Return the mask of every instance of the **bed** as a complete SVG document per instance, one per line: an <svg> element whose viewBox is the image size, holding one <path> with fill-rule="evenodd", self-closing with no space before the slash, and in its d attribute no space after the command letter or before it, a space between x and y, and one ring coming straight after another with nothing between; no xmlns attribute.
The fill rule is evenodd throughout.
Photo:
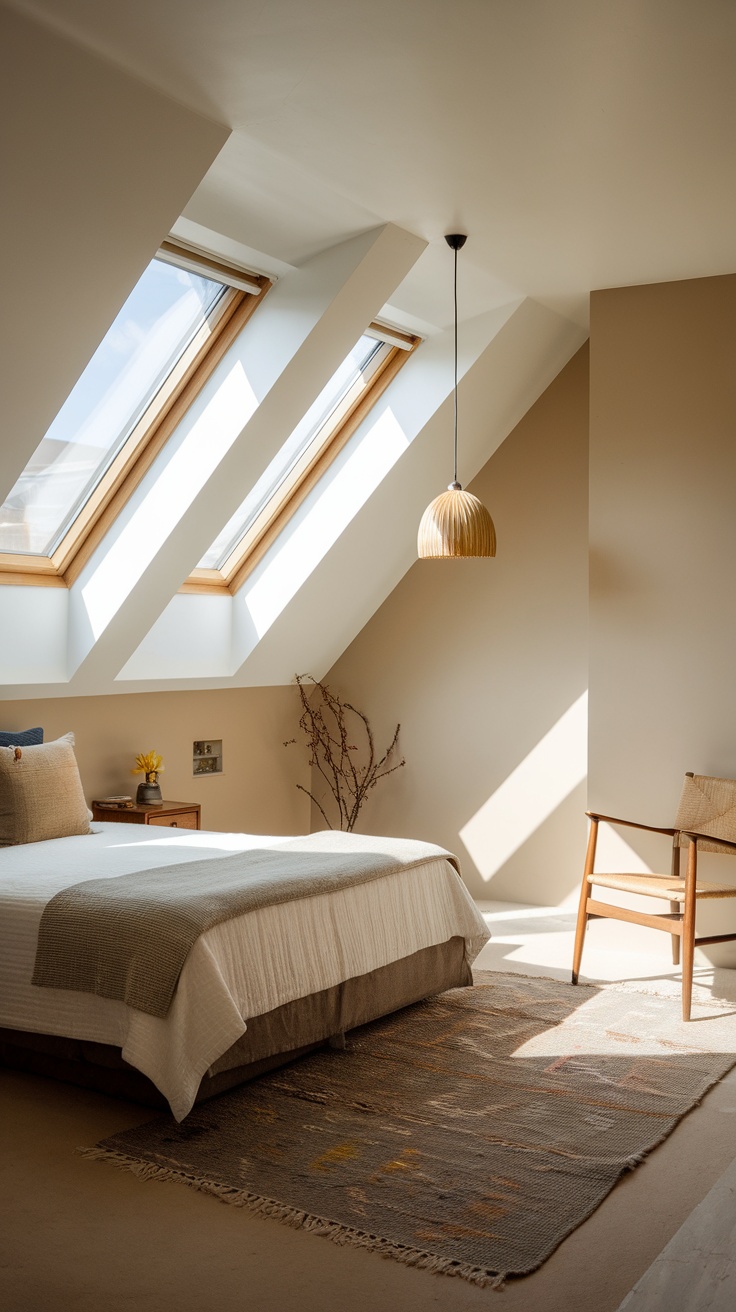
<svg viewBox="0 0 736 1312"><path fill-rule="evenodd" d="M429 845L412 866L345 887L258 907L217 924L198 937L187 957L166 1015L151 1015L121 1000L69 988L37 987L32 980L44 910L58 894L92 882L181 867L177 879L209 862L244 866L271 848L276 855L286 840L276 836L197 832L95 822L91 833L0 848L0 1062L69 1079L140 1101L166 1100L177 1120L183 1120L195 1102L328 1040L336 1041L351 1028L437 992L471 982L470 965L490 934L447 854ZM342 835L339 842L352 843L357 852L391 841ZM302 841L320 850L320 836L312 836Z"/></svg>

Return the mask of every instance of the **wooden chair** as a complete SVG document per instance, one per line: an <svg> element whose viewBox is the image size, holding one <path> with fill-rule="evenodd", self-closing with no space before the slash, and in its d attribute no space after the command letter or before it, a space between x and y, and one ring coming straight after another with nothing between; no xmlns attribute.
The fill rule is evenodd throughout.
<svg viewBox="0 0 736 1312"><path fill-rule="evenodd" d="M694 950L698 946L736 940L736 933L695 937L696 904L699 899L736 898L736 886L699 880L697 873L698 852L705 851L736 856L736 780L687 773L685 779L674 828L661 828L589 812L591 826L582 884L574 947L572 983L577 985L587 922L599 918L612 918L663 930L672 936L673 964L679 965L682 943L682 1014L685 1021L690 1020ZM601 821L667 835L673 840L670 874L598 873L594 869L598 827ZM593 886L657 897L669 902L669 913L651 914L611 905L592 897ZM684 846L689 851L685 877L680 877L680 851Z"/></svg>

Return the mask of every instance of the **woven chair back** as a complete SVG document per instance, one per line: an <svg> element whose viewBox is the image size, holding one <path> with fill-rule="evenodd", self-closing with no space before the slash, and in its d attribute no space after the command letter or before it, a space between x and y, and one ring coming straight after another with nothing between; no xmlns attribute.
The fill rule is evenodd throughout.
<svg viewBox="0 0 736 1312"><path fill-rule="evenodd" d="M736 780L692 774L686 775L675 821L675 828L682 830L692 830L712 836L714 840L722 839L736 844ZM735 855L730 849L715 841L698 843L701 850ZM682 838L679 845L687 846L689 840Z"/></svg>

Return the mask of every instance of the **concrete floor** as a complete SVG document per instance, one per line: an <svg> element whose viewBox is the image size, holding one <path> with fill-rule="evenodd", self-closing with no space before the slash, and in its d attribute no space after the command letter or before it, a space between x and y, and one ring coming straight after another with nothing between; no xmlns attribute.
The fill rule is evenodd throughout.
<svg viewBox="0 0 736 1312"><path fill-rule="evenodd" d="M727 1076L640 1167L623 1178L593 1216L573 1233L536 1274L508 1284L501 1295L449 1278L435 1276L259 1218L174 1183L142 1182L107 1165L83 1160L73 1150L149 1118L147 1110L42 1079L3 1070L0 1075L0 1302L3 1312L174 1312L196 1312L211 1307L220 1312L417 1312L435 1308L448 1312L491 1306L522 1312L613 1312L736 1156L736 1071ZM504 905L488 906L493 937L478 963L482 968L568 976L573 918L565 913ZM608 924L592 930L583 965L588 978L656 979L672 976L666 958L623 952ZM696 975L723 998L736 1000L736 971L711 971L701 965Z"/></svg>
<svg viewBox="0 0 736 1312"><path fill-rule="evenodd" d="M736 1162L732 1162L720 1178L623 1302L619 1312L717 1312L732 1312L736 1306Z"/></svg>

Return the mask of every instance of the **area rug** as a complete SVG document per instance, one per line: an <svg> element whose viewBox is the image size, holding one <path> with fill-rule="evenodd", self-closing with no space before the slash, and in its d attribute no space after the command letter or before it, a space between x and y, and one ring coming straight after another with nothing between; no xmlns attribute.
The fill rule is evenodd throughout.
<svg viewBox="0 0 736 1312"><path fill-rule="evenodd" d="M736 1062L736 1014L696 1004L690 1024L680 1022L677 997L485 971L474 987L454 990L352 1032L345 1051L324 1050L200 1106L178 1125L170 1115L117 1135L86 1151L146 1178L175 1179L232 1203L343 1242L369 1248L408 1264L490 1285L533 1271L594 1210L625 1171L635 1166Z"/></svg>

